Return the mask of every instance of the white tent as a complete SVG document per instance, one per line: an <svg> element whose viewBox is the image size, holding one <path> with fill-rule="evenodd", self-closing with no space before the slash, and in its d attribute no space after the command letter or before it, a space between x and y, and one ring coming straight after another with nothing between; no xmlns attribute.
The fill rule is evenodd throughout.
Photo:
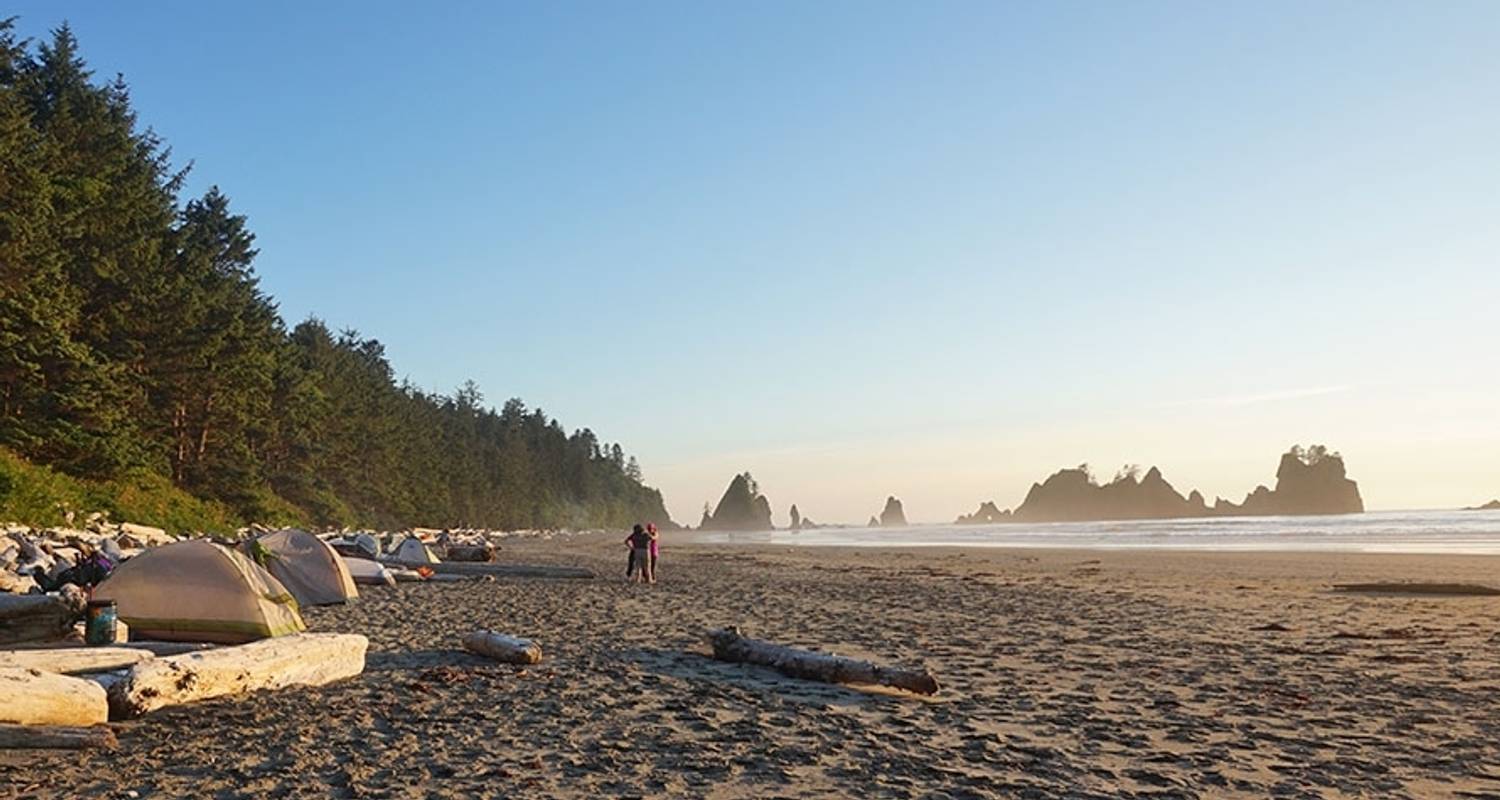
<svg viewBox="0 0 1500 800"><path fill-rule="evenodd" d="M415 537L408 537L394 552L392 558L400 563L434 564L440 561L422 541Z"/></svg>
<svg viewBox="0 0 1500 800"><path fill-rule="evenodd" d="M301 605L325 605L343 603L358 597L357 588L343 559L326 543L311 533L295 529L285 529L259 536L242 546L242 550L279 580Z"/></svg>
<svg viewBox="0 0 1500 800"><path fill-rule="evenodd" d="M356 584L395 586L396 582L395 576L384 566L372 560L350 557L343 557L344 563Z"/></svg>
<svg viewBox="0 0 1500 800"><path fill-rule="evenodd" d="M191 540L150 549L124 562L94 590L94 599L115 601L119 618L129 626L133 636L146 639L238 643L305 631L295 598L273 576L239 553L203 540Z"/></svg>

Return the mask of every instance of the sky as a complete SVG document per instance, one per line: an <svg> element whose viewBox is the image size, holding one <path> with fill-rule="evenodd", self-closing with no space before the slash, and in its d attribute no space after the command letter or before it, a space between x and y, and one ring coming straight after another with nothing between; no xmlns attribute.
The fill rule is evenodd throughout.
<svg viewBox="0 0 1500 800"><path fill-rule="evenodd" d="M1297 442L1340 450L1370 509L1457 507L1500 497L1500 47L1500 4L1489 2L1076 2L438 3L63 3L11 2L23 34L39 36L68 19L98 76L124 73L140 116L191 169L188 196L218 184L258 236L257 273L291 325L312 315L382 341L398 374L445 392L473 378L493 405L515 396L636 455L677 521L694 522L737 471L752 471L783 525L790 503L820 522L862 522L896 494L913 521L947 521L989 499L1010 508L1053 470L1086 462L1105 480L1124 464L1158 465L1178 489L1235 499L1273 478L1278 455Z"/></svg>

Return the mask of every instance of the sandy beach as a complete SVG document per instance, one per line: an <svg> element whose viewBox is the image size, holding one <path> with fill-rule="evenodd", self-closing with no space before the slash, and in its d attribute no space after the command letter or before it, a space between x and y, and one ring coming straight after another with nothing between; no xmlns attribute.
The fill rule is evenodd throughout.
<svg viewBox="0 0 1500 800"><path fill-rule="evenodd" d="M1402 580L1500 583L1500 558L1451 556L674 546L668 534L657 587L623 583L624 553L612 535L520 543L502 553L504 560L588 565L606 576L592 581L515 580L371 589L356 605L307 610L312 630L365 633L372 641L367 671L343 684L205 703L116 724L118 752L7 752L0 755L0 797L589 797L593 796L772 797L1500 797L1500 598L1336 594L1333 583ZM776 641L933 669L943 687L933 698L798 682L759 668L708 659L704 630L728 624ZM536 638L547 652L542 665L524 668L496 664L458 650L458 636L481 626Z"/></svg>

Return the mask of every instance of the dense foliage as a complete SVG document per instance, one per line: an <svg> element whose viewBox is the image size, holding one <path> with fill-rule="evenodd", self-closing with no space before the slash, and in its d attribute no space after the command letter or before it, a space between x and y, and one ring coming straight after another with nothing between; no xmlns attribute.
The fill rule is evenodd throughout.
<svg viewBox="0 0 1500 800"><path fill-rule="evenodd" d="M514 527L620 525L643 519L667 520L659 492L642 484L640 470L618 445L603 446L587 428L568 435L556 420L513 399L498 411L486 407L472 383L447 397L397 382L380 343L309 320L288 331L254 275L254 236L220 189L180 202L184 171L172 170L168 149L152 131L139 129L124 81L94 82L66 25L41 45L19 41L9 20L0 24L0 446L62 473L105 482L132 474L167 480L194 496L231 509L243 519L292 519L323 524L415 524Z"/></svg>

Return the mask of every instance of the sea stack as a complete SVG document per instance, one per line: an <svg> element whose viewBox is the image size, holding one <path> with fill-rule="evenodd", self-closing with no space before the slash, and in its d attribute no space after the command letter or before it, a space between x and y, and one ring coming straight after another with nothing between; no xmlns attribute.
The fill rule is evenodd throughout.
<svg viewBox="0 0 1500 800"><path fill-rule="evenodd" d="M893 496L889 496L879 518L880 527L899 527L908 525L901 501Z"/></svg>
<svg viewBox="0 0 1500 800"><path fill-rule="evenodd" d="M767 498L759 493L758 486L749 472L735 475L711 516L706 510L701 526L704 530L731 530L748 531L773 530L771 506Z"/></svg>
<svg viewBox="0 0 1500 800"><path fill-rule="evenodd" d="M1141 477L1138 466L1126 466L1108 483L1099 485L1090 474L1086 465L1059 471L1040 484L1033 484L1024 501L1006 520L1030 522L1061 522L1245 515L1249 516L1357 513L1364 509L1356 482L1347 478L1342 457L1319 444L1305 449L1296 445L1281 457L1275 490L1259 485L1239 504L1218 498L1211 508L1196 489L1184 497L1166 481L1159 469L1152 467ZM969 517L960 517L961 522L979 521ZM988 510L982 505L979 514Z"/></svg>
<svg viewBox="0 0 1500 800"><path fill-rule="evenodd" d="M1319 515L1363 512L1364 507L1357 483L1347 478L1342 456L1321 445L1313 445L1305 450L1296 445L1282 456L1278 467L1276 488L1271 491L1260 485L1238 507L1225 503L1224 512L1249 516L1270 515Z"/></svg>
<svg viewBox="0 0 1500 800"><path fill-rule="evenodd" d="M1008 509L1001 511L993 501L986 501L981 503L978 509L973 514L962 515L955 520L955 524L964 525L1001 523L1009 520L1011 513Z"/></svg>

